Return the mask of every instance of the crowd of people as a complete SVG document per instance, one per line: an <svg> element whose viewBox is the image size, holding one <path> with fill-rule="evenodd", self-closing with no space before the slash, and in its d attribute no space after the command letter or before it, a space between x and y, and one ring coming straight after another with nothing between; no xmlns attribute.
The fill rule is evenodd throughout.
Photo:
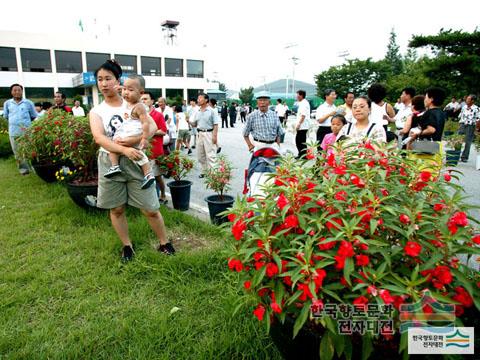
<svg viewBox="0 0 480 360"><path fill-rule="evenodd" d="M256 93L257 106L255 110L250 104L224 103L217 109L217 101L202 92L195 98L170 107L164 97L156 99L152 93L145 90L145 79L140 75L129 75L124 84L119 83L122 72L120 65L113 60L108 60L95 71L98 88L105 99L90 111L89 116L93 135L100 148L98 159L98 188L97 207L109 209L112 224L123 245L122 258L129 261L135 253L129 236L125 208L126 204L139 208L146 217L159 242L158 250L166 254L175 254L175 249L167 239L165 226L159 210L160 204L166 204L165 183L156 159L173 151L185 151L188 156L195 150L201 170L199 177L203 178L207 170L213 166L217 155L221 150L218 127L229 128L242 124L242 134L249 151L270 147L279 148L286 131L290 110L282 99L277 99L275 107L271 105L271 95L267 92ZM315 138L320 151L332 152L334 143L342 141L347 144L361 142L369 139L376 143L397 142L399 147L412 150L418 140L441 142L446 117L458 118L461 134L465 134L465 145L461 159L468 162L471 145L480 122L480 109L475 105L476 95L465 96L463 105L454 98L444 109L445 91L439 88L429 88L420 96L413 87L404 87L397 103L393 106L386 101L386 88L380 84L373 84L364 95L358 96L352 92L344 93L342 105L337 106L337 93L333 88L323 91L324 102L316 109L314 117L305 91L297 90L296 115L293 130L299 158L306 155L309 133ZM76 116L85 116L85 110L77 100L72 107L67 106L65 93L56 92L52 103L34 103L23 97L23 86L14 83L10 89L12 97L4 103L4 116L8 120L10 141L21 174L27 174L30 168L19 156L17 150L17 138L37 118L50 109L60 109ZM151 148L148 158L145 152L148 144Z"/></svg>

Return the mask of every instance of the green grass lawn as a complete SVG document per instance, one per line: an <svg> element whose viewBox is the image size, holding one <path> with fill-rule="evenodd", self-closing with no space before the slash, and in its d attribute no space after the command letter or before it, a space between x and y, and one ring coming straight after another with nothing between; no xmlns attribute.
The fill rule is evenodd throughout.
<svg viewBox="0 0 480 360"><path fill-rule="evenodd" d="M33 174L25 177L19 176L12 158L0 161L0 359L86 358L105 359L277 359L279 355L264 329L245 307L233 315L239 295L234 274L228 272L223 252L225 235L217 228L184 214L163 208L162 212L167 226L167 230L177 249L177 255L171 258L158 253L154 249L156 241L143 216L135 209L128 212L131 237L136 247L136 259L130 263L122 264L119 257L121 245L112 228L106 212L88 213L73 204L62 185L45 183ZM179 308L178 312L169 313L174 306Z"/></svg>

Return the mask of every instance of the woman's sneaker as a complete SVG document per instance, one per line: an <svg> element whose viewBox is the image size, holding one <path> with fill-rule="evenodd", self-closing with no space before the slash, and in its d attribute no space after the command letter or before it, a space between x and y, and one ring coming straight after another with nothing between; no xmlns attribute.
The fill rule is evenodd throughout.
<svg viewBox="0 0 480 360"><path fill-rule="evenodd" d="M111 166L107 172L104 175L105 178L110 178L117 174L120 174L122 171L119 166L120 165L113 165L115 166Z"/></svg>
<svg viewBox="0 0 480 360"><path fill-rule="evenodd" d="M150 173L146 175L145 176L141 186L141 189L146 189L150 187L155 181L155 177Z"/></svg>
<svg viewBox="0 0 480 360"><path fill-rule="evenodd" d="M121 260L125 262L130 261L132 260L134 255L134 251L132 246L128 245L129 246L124 246L122 251Z"/></svg>
<svg viewBox="0 0 480 360"><path fill-rule="evenodd" d="M164 245L160 244L157 249L158 251L163 253L167 255L173 255L175 254L175 250L171 242L169 242L165 244Z"/></svg>

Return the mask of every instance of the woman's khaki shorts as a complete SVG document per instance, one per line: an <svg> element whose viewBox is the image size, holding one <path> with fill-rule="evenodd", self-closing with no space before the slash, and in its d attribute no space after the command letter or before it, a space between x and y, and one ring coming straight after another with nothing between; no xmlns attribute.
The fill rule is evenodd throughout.
<svg viewBox="0 0 480 360"><path fill-rule="evenodd" d="M155 211L159 209L159 203L156 191L154 185L146 189L141 189L141 185L144 178L143 172L139 166L125 156L120 156L119 163L122 172L110 179L103 177L111 165L107 152L100 151L98 158L98 184L97 207L105 209L111 209L119 207L126 204L141 209L149 211Z"/></svg>

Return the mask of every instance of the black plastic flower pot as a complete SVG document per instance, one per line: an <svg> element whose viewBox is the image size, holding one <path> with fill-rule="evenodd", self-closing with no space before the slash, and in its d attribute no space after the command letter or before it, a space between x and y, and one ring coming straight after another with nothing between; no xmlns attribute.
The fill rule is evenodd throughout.
<svg viewBox="0 0 480 360"><path fill-rule="evenodd" d="M48 183L56 182L57 180L56 176L56 172L62 168L65 164L64 162L48 163L44 163L32 162L31 164L37 175L38 176L44 181Z"/></svg>
<svg viewBox="0 0 480 360"><path fill-rule="evenodd" d="M224 215L219 215L223 212L232 207L235 199L229 195L223 195L222 199L219 195L211 195L204 198L208 205L211 222L214 224L219 225L223 223L228 222L228 217Z"/></svg>
<svg viewBox="0 0 480 360"><path fill-rule="evenodd" d="M67 190L70 197L75 204L87 210L94 210L98 209L96 206L97 197L98 185L89 183L85 184L79 183L67 183Z"/></svg>
<svg viewBox="0 0 480 360"><path fill-rule="evenodd" d="M166 184L170 188L170 192L174 209L176 209L181 211L185 211L189 209L190 195L192 182L187 180L182 180L178 181L173 181Z"/></svg>
<svg viewBox="0 0 480 360"><path fill-rule="evenodd" d="M449 166L457 166L460 158L461 152L460 150L446 150L446 165Z"/></svg>

